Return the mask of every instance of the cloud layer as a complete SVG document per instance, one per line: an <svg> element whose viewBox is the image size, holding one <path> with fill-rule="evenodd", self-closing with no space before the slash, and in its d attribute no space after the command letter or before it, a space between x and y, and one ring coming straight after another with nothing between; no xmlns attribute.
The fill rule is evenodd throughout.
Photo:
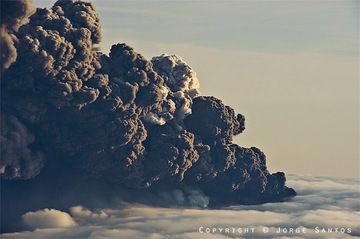
<svg viewBox="0 0 360 239"><path fill-rule="evenodd" d="M287 238L354 238L360 235L360 227L358 223L360 217L359 180L353 179L340 179L320 177L310 178L292 175L289 178L289 184L298 189L299 195L290 201L281 203L268 203L260 205L246 206L234 206L218 209L176 208L163 208L138 205L129 205L125 207L90 210L80 206L70 207L69 214L51 209L47 209L33 213L27 213L22 217L37 230L3 234L3 238L128 238L182 238ZM66 217L70 222L69 217L77 223L77 227L63 228L64 223L52 224L39 220L45 213L50 221L63 222ZM296 228L301 233L277 233L278 227L285 228ZM225 228L229 228L229 232L225 232ZM249 228L246 234L245 228ZM35 215L30 217L25 215Z"/></svg>

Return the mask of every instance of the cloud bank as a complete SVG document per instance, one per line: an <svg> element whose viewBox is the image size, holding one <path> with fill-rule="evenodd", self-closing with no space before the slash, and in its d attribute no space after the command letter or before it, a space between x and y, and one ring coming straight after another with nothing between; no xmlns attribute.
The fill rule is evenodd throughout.
<svg viewBox="0 0 360 239"><path fill-rule="evenodd" d="M107 208L90 210L80 206L70 207L69 213L78 226L67 228L52 228L46 222L42 224L35 217L27 220L31 223L36 222L37 230L12 233L2 235L3 238L127 238L177 238L181 239L198 238L357 238L360 234L360 227L358 223L360 216L359 179L342 179L318 177L312 178L302 176L290 175L289 180L289 185L298 187L299 195L288 202L278 203L268 203L260 205L246 206L232 206L219 209L173 208L152 207L141 205L130 205L118 208ZM285 228L297 228L301 233L277 233L278 227ZM245 228L254 228L254 232L245 233ZM225 233L225 228L230 228L230 233ZM270 230L265 233L264 228ZM54 218L59 219L54 213ZM43 211L36 213L41 215ZM208 234L206 230L212 230Z"/></svg>

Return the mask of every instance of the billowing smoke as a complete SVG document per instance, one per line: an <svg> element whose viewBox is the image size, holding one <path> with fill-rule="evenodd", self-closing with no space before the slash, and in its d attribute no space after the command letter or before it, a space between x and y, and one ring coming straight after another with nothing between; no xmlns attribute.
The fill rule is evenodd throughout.
<svg viewBox="0 0 360 239"><path fill-rule="evenodd" d="M257 203L282 200L295 194L295 190L285 187L285 173L272 174L267 170L265 155L258 148L244 148L232 143L232 139L245 129L245 120L243 115L235 113L232 108L223 104L219 99L209 96L199 96L199 82L193 69L178 56L161 55L149 61L127 44L114 44L108 55L95 51L101 38L100 22L93 5L87 2L71 0L58 0L51 9L38 9L27 19L30 4L26 1L2 1L2 70L6 69L1 76L1 156L0 171L3 183L13 179L31 179L27 181L17 181L18 185L35 183L40 186L43 180L47 183L63 181L62 187L66 188L82 180L92 180L119 188L119 194L128 194L137 190L148 193L175 190L179 202L214 206L230 203ZM132 200L136 201L139 194L135 193ZM10 36L12 41L3 40Z"/></svg>
<svg viewBox="0 0 360 239"><path fill-rule="evenodd" d="M1 158L2 158L0 170L1 175L7 178L17 178L28 179L33 177L37 175L40 171L43 165L43 156L41 152L36 152L36 150L32 150L31 146L34 142L34 137L27 129L24 125L20 123L18 119L13 116L8 116L1 114L1 133L0 137L1 149Z"/></svg>
<svg viewBox="0 0 360 239"><path fill-rule="evenodd" d="M199 89L200 87L198 79L195 72L193 70L181 57L174 55L170 56L166 55L162 55L157 57L153 57L152 62L157 72L162 76L165 81L166 86L170 89L170 96L169 103L175 103L175 108L176 118L181 120L185 118L185 116L191 113L191 107L193 98L199 95Z"/></svg>
<svg viewBox="0 0 360 239"><path fill-rule="evenodd" d="M34 12L34 8L30 0L2 0L1 3L0 10L1 14L0 15L1 19L0 34L1 56L1 65L0 72L2 72L6 69L15 61L17 57L17 53L15 44L17 43L17 38L15 34L19 27L27 21L29 16Z"/></svg>

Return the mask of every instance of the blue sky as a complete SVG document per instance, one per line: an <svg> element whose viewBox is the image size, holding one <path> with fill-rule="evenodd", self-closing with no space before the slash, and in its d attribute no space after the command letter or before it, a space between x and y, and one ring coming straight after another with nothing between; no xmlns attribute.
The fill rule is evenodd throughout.
<svg viewBox="0 0 360 239"><path fill-rule="evenodd" d="M194 1L95 1L98 11L106 13L101 15L105 28L110 27L115 34L118 29L125 29L131 37L166 43L187 43L210 47L236 49L243 49L256 51L279 52L309 51L333 54L342 54L353 55L358 54L358 17L359 1Z"/></svg>
<svg viewBox="0 0 360 239"><path fill-rule="evenodd" d="M163 1L95 0L94 2L103 23L104 31L104 44L110 41L113 37L117 39L124 35L128 37L161 43L186 43L209 47L235 49L242 49L255 51L280 52L308 51L332 54L341 54L357 56L359 52L358 38L359 34L359 1L339 0L322 0L312 1L306 0L284 1L237 1L233 0L219 1L210 0L206 1ZM51 6L54 1L46 0L34 0L36 6Z"/></svg>

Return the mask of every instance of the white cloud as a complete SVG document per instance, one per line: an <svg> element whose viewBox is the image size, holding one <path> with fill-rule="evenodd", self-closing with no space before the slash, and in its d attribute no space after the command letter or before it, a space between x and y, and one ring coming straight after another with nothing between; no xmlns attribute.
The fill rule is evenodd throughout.
<svg viewBox="0 0 360 239"><path fill-rule="evenodd" d="M97 211L99 212L94 212L88 209L81 206L75 206L70 208L70 212L73 217L77 218L77 220L82 220L80 219L89 220L103 220L110 216L103 210Z"/></svg>
<svg viewBox="0 0 360 239"><path fill-rule="evenodd" d="M339 227L350 227L357 230L358 231L360 231L360 226L359 222L360 218L360 212L352 211L330 210L319 209L317 210L312 210L309 212L303 215L299 220L299 222L305 225L313 226L314 227L318 226L319 221L321 221L323 225L327 227L331 227L335 225Z"/></svg>
<svg viewBox="0 0 360 239"><path fill-rule="evenodd" d="M60 227L66 225L75 225L75 221L79 226L64 228L39 229L31 231L3 234L2 238L92 238L121 238L132 239L145 238L158 239L173 238L178 239L249 238L353 238L360 235L360 227L358 222L360 218L359 205L359 182L354 179L335 179L319 177L315 178L307 178L300 176L290 175L289 184L298 190L299 195L288 202L278 203L271 203L249 206L234 206L221 209L213 209L159 208L141 205L130 205L124 208L116 208L96 210L91 210L80 206L70 207L70 214L52 209L45 209L41 211L26 213L23 218L28 220L33 228ZM305 233L277 233L279 227L287 229L291 228L305 230ZM254 228L254 233L239 233L245 228ZM207 228L217 231L213 233L199 233L200 226L204 232ZM235 231L235 233L225 233L225 227ZM268 229L268 233L264 233L264 228ZM320 231L325 227L325 232ZM334 232L337 227L339 232Z"/></svg>
<svg viewBox="0 0 360 239"><path fill-rule="evenodd" d="M28 226L33 229L50 228L61 228L72 227L76 225L76 224L72 217L68 214L64 212L58 210L52 209L46 209L48 208L41 210L33 212L29 212L25 213L22 217L23 222Z"/></svg>

